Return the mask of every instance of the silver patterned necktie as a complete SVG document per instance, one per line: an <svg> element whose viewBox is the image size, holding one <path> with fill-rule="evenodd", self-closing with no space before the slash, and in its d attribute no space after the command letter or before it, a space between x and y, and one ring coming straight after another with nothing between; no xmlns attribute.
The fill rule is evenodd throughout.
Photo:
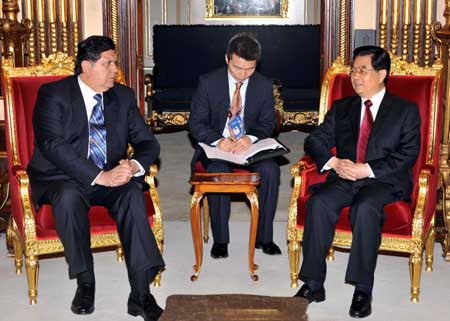
<svg viewBox="0 0 450 321"><path fill-rule="evenodd" d="M96 94L94 97L96 103L92 111L89 121L89 159L93 161L97 167L103 170L106 159L106 128L104 122L104 116L102 98L102 94Z"/></svg>

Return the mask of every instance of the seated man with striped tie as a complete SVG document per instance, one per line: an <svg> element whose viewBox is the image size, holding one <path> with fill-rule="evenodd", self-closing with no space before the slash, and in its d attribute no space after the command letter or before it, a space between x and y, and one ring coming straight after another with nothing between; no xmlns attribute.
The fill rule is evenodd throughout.
<svg viewBox="0 0 450 321"><path fill-rule="evenodd" d="M311 186L311 196L306 204L307 212L302 245L303 249L303 260L299 276L304 283L296 295L315 302L325 301L326 256L332 244L336 224L342 208L350 206L349 217L353 235L345 281L355 286L354 293L349 313L353 317L365 317L371 314L371 304L374 275L384 218L384 205L400 200L410 201L412 186L412 168L420 151L420 115L416 105L390 94L385 87L390 71L390 56L384 49L374 46L365 46L355 49L350 74L352 86L358 95L335 101L325 117L324 122L305 139L304 151L312 157L321 172L330 171L325 183ZM331 152L331 148L336 148L336 157Z"/></svg>
<svg viewBox="0 0 450 321"><path fill-rule="evenodd" d="M272 137L276 127L272 81L255 71L257 64L261 57L261 48L259 42L252 36L246 33L240 33L235 35L229 40L225 57L226 67L220 68L200 77L197 90L192 99L189 123L190 132L196 141L216 146L221 150L233 153L241 153L246 150L257 140ZM243 167L252 172L260 173L261 181L258 189L259 201L259 216L256 240L256 248L262 249L265 254L272 255L282 254L279 248L273 241L273 221L277 206L280 175L280 169L274 159L267 159ZM230 195L213 193L208 196L211 224L214 242L211 252L212 258L224 258L228 256L229 231L228 224L230 213ZM229 163L209 160L198 145L192 160L192 170L194 170L196 162L200 161L207 172L232 172L233 168Z"/></svg>
<svg viewBox="0 0 450 321"><path fill-rule="evenodd" d="M136 99L132 90L114 82L118 71L114 42L110 38L102 36L92 36L79 43L75 66L75 75L42 86L39 91L33 114L34 151L27 170L30 178L33 202L38 206L51 203L57 233L63 243L65 256L69 269L69 277L77 280L77 289L70 309L77 314L88 314L94 311L95 282L93 258L90 247L90 229L88 217L89 207L96 205L105 206L117 224L119 236L123 247L131 290L128 302L128 313L143 316L146 321L156 321L162 312L149 290L149 285L164 265L153 234L148 223L145 200L143 193L145 186L143 178L147 168L159 157L160 145L145 123L136 104ZM127 158L128 143L134 148L133 160Z"/></svg>

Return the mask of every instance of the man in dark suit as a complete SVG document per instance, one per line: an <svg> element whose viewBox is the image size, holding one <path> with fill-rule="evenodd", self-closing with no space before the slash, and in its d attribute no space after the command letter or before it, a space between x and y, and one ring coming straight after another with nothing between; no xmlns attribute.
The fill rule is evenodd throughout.
<svg viewBox="0 0 450 321"><path fill-rule="evenodd" d="M303 261L299 276L304 283L296 295L317 302L325 300L324 282L326 275L326 256L332 244L335 228L342 208L350 206L349 216L353 236L345 282L356 285L349 313L353 317L367 317L371 312L372 292L377 255L381 240L381 233L385 217L384 206L389 203L401 200L410 201L410 194L412 190L412 168L420 151L420 116L416 105L390 94L385 88L390 70L390 56L383 48L372 46L365 46L355 49L352 67L350 74L352 86L358 95L335 101L326 115L323 123L305 139L305 152L314 159L321 173L330 172L325 183L311 187L312 194L306 205L307 211L303 241ZM336 147L336 157L329 150Z"/></svg>
<svg viewBox="0 0 450 321"><path fill-rule="evenodd" d="M65 257L69 268L69 278L77 278L77 290L70 309L77 314L88 314L94 311L95 282L93 260L90 248L90 231L88 213L90 207L96 205L105 206L116 222L125 257L131 291L128 301L128 314L143 316L146 321L156 321L162 312L149 290L149 285L164 264L148 222L143 191L145 187L143 176L150 164L159 157L160 145L146 125L137 107L133 90L114 82L118 71L114 43L110 38L102 36L92 36L79 43L75 66L75 75L41 86L33 113L34 152L27 169L32 187L32 198L37 207L43 204L51 204L57 232L63 244ZM134 149L133 159L127 159L127 150L129 142Z"/></svg>
<svg viewBox="0 0 450 321"><path fill-rule="evenodd" d="M255 71L256 66L261 56L261 50L259 42L249 34L241 33L232 37L228 43L225 59L228 66L214 71L200 77L198 88L192 100L189 124L190 132L196 141L216 146L221 150L233 153L241 153L248 149L256 140L271 137L274 133L276 126L276 116L274 108L272 81ZM282 254L279 248L273 241L273 221L277 205L280 174L279 167L273 158L254 163L244 168L252 172L258 172L261 176L261 182L258 190L259 194L259 217L256 241L256 248L262 249L264 253L271 255ZM228 224L230 213L230 196L226 194L213 194L208 195L214 243L211 252L212 258L223 258L228 256L229 230ZM208 172L233 172L233 167L225 162L209 160L198 146L192 159L192 169L199 160Z"/></svg>

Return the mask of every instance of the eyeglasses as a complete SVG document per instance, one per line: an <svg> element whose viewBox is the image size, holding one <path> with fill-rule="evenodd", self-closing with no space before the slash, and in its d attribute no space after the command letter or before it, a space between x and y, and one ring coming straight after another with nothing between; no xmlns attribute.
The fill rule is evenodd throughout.
<svg viewBox="0 0 450 321"><path fill-rule="evenodd" d="M366 76L368 75L370 71L376 71L375 69L361 68L352 68L349 73L349 75L350 77L359 74L362 76Z"/></svg>

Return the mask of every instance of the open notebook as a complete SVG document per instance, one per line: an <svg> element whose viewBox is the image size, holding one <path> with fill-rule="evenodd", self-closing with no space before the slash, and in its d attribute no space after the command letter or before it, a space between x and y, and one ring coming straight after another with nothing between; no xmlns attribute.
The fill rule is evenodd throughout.
<svg viewBox="0 0 450 321"><path fill-rule="evenodd" d="M225 152L220 150L214 146L210 146L204 143L199 143L199 146L202 147L206 155L210 159L215 160L219 160L228 162L239 165L248 165L254 162L282 155L290 152L289 148L284 145L280 142L273 138L267 138L258 141L252 145L249 149L241 154L234 154L230 152Z"/></svg>

